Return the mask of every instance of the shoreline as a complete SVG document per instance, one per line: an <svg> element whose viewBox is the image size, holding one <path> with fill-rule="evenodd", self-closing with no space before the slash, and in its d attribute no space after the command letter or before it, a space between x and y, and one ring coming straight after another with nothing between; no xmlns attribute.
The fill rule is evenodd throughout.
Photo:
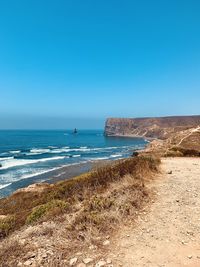
<svg viewBox="0 0 200 267"><path fill-rule="evenodd" d="M101 160L97 161L91 161L79 163L75 163L70 165L63 166L57 169L49 171L45 173L20 180L12 183L6 187L1 189L0 194L0 199L7 197L15 193L19 190L21 190L25 189L30 186L36 184L54 184L60 181L67 180L85 173L90 172L93 168L101 166L106 163L111 162L108 160ZM114 159L113 162L115 161Z"/></svg>
<svg viewBox="0 0 200 267"><path fill-rule="evenodd" d="M30 186L30 185L47 183L50 184L54 184L60 181L67 180L80 175L84 173L86 173L92 170L93 168L98 167L106 163L115 161L118 159L101 159L103 160L98 160L79 162L66 165L50 170L40 174L25 178L22 179L11 183L6 186L5 187L0 189L0 199L7 197L15 193L19 190L22 190ZM150 140L143 148L132 150L132 152L129 157L133 155L134 151L138 152L142 151L148 147ZM117 137L143 138L143 140L147 141L148 140L143 137L127 136L114 136Z"/></svg>
<svg viewBox="0 0 200 267"><path fill-rule="evenodd" d="M49 171L45 173L20 180L12 183L6 187L2 188L0 192L0 199L6 197L7 197L14 193L18 190L20 190L34 184L41 183L46 183L53 184L59 181L72 178L72 177L77 176L83 173L90 171L93 166L92 162L86 162L82 163L77 163L70 165L63 166L57 169Z"/></svg>

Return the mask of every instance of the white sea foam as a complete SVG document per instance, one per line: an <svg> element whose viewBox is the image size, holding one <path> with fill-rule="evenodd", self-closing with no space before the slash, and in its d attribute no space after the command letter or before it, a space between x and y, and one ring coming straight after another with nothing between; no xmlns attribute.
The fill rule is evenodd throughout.
<svg viewBox="0 0 200 267"><path fill-rule="evenodd" d="M49 153L50 151L50 149L46 148L48 149L39 149L33 148L35 149L31 149L30 152L33 153L42 153L40 154L45 153Z"/></svg>
<svg viewBox="0 0 200 267"><path fill-rule="evenodd" d="M72 151L68 148L70 147L64 147L62 148L54 149L49 152L52 153L57 154L65 152L69 152Z"/></svg>
<svg viewBox="0 0 200 267"><path fill-rule="evenodd" d="M0 185L0 189L2 189L12 184L10 183L6 184Z"/></svg>
<svg viewBox="0 0 200 267"><path fill-rule="evenodd" d="M0 156L8 155L8 152L2 152L1 154L0 152Z"/></svg>
<svg viewBox="0 0 200 267"><path fill-rule="evenodd" d="M97 151L106 150L117 149L120 147L105 147L89 148L86 146L82 146L78 148L71 148L67 146L66 146L59 148L52 146L47 147L49 148L34 148L29 151L31 152L27 152L26 155L37 155L45 153L51 153L55 154L73 152L84 152Z"/></svg>
<svg viewBox="0 0 200 267"><path fill-rule="evenodd" d="M89 160L93 161L102 160L106 160L110 158L108 157L100 157L96 158L92 158Z"/></svg>
<svg viewBox="0 0 200 267"><path fill-rule="evenodd" d="M112 158L122 157L122 154L114 154L109 157Z"/></svg>
<svg viewBox="0 0 200 267"><path fill-rule="evenodd" d="M26 179L37 176L50 172L58 169L62 167L57 167L55 168L54 168L46 170L39 171L31 174L21 176L20 179L21 180L22 179Z"/></svg>
<svg viewBox="0 0 200 267"><path fill-rule="evenodd" d="M121 154L114 154L112 155L103 157L91 158L89 159L93 161L100 160L105 160L115 158L120 158L124 156Z"/></svg>
<svg viewBox="0 0 200 267"><path fill-rule="evenodd" d="M82 155L73 155L72 157L74 158L75 157L80 157Z"/></svg>
<svg viewBox="0 0 200 267"><path fill-rule="evenodd" d="M15 158L13 157L0 157L0 161L4 161L7 160Z"/></svg>
<svg viewBox="0 0 200 267"><path fill-rule="evenodd" d="M33 164L43 162L63 159L67 157L63 156L59 156L57 157L47 158L39 159L31 160L33 159L28 160L30 159L10 159L6 160L1 163L2 165L2 167L0 169L1 170L10 168L19 166Z"/></svg>
<svg viewBox="0 0 200 267"><path fill-rule="evenodd" d="M21 152L20 150L15 150L13 151L9 151L9 153L13 154L17 154Z"/></svg>
<svg viewBox="0 0 200 267"><path fill-rule="evenodd" d="M35 152L28 152L26 153L25 154L25 155L30 156L41 155L45 153Z"/></svg>
<svg viewBox="0 0 200 267"><path fill-rule="evenodd" d="M97 151L106 150L117 149L120 147L107 147L97 148L99 147L95 148L89 148L85 146L86 147L75 148L63 147L58 149L54 149L49 152L52 153L56 153L71 152L84 152Z"/></svg>

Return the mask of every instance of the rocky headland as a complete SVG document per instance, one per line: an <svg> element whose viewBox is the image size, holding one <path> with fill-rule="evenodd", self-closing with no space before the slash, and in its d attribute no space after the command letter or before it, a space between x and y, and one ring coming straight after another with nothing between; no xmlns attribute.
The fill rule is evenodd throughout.
<svg viewBox="0 0 200 267"><path fill-rule="evenodd" d="M142 137L152 140L147 147L143 152L148 153L155 153L161 156L200 156L200 116L195 116L175 116L171 117L149 118L113 118L107 119L105 127L105 135L110 136L123 136Z"/></svg>

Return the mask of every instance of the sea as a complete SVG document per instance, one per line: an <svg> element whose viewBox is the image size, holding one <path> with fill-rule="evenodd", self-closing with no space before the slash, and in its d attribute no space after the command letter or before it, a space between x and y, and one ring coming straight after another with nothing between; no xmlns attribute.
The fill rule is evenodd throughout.
<svg viewBox="0 0 200 267"><path fill-rule="evenodd" d="M67 166L74 166L96 161L109 160L114 160L128 157L132 154L134 150L141 149L145 147L148 141L141 138L119 137L105 137L103 130L79 130L76 134L71 130L0 130L0 198L10 195L14 191L18 189L29 185L36 182L43 182L48 181L52 174L59 173L60 170Z"/></svg>

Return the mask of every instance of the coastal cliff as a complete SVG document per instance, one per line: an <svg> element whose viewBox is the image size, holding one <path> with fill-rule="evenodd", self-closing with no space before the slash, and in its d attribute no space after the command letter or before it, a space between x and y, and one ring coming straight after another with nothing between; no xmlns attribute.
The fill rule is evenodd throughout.
<svg viewBox="0 0 200 267"><path fill-rule="evenodd" d="M174 117L150 118L121 119L116 118L111 118L106 121L105 131L105 135L110 136L125 136L142 137L155 139L140 153L156 154L160 156L200 156L200 116L176 116Z"/></svg>
<svg viewBox="0 0 200 267"><path fill-rule="evenodd" d="M188 130L188 129L200 126L200 115L198 116L176 116L168 117L146 118L108 118L105 125L105 136L129 136L142 137L151 138L166 139L172 136L172 134L182 131Z"/></svg>

